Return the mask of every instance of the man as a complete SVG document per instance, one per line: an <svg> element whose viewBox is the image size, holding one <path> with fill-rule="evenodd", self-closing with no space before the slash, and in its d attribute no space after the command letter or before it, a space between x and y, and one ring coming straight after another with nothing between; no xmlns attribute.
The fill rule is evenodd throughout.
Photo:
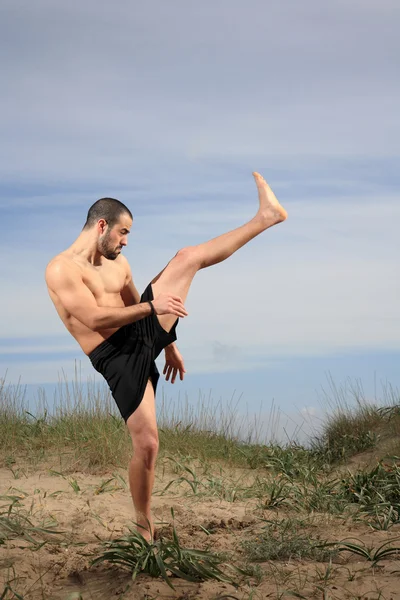
<svg viewBox="0 0 400 600"><path fill-rule="evenodd" d="M163 374L174 383L178 372L182 381L185 371L183 359L175 344L177 322L188 315L184 305L192 280L197 271L222 261L263 231L287 218L287 214L261 175L253 172L258 190L259 208L255 216L247 224L200 245L182 248L151 282L140 297L134 284L128 261L121 253L132 225L132 214L126 206L117 200L108 198L101 199L90 208L83 230L73 244L50 261L46 269L46 281L50 296L63 323L89 357L93 365L105 378L131 436L134 452L129 467L130 488L140 531L148 540L154 536L154 528L151 513L151 498L158 445L155 403L155 394L159 374L154 360L165 348L165 365Z"/></svg>

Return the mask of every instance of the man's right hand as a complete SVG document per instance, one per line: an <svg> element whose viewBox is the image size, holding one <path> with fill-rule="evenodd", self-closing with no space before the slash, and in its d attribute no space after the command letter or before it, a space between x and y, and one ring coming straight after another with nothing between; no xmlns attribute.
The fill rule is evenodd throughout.
<svg viewBox="0 0 400 600"><path fill-rule="evenodd" d="M152 301L155 311L157 315L170 314L175 315L179 317L184 317L188 315L184 305L180 297L169 293L161 293Z"/></svg>

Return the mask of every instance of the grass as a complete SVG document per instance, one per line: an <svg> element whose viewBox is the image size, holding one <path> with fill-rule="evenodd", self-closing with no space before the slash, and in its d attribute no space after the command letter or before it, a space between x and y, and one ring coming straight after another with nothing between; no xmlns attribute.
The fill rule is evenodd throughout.
<svg viewBox="0 0 400 600"><path fill-rule="evenodd" d="M51 408L44 392L39 390L36 409L33 415L28 409L23 388L19 385L6 384L5 379L0 379L0 459L4 465L15 471L17 477L23 474L14 468L16 457L24 459L34 465L44 459L50 451L57 456L58 463L64 472L69 467L94 473L111 466L126 466L132 451L130 438L105 385L99 385L90 381L81 383L77 369L72 383L65 379L58 385L58 394L54 399ZM230 461L234 464L246 465L246 459L242 452L251 447L257 435L256 425L238 416L236 404L232 401L226 408L220 403L214 406L211 398L206 402L203 397L196 410L187 403L183 406L179 404L173 408L162 400L158 417L160 441L160 453L191 455L201 459Z"/></svg>
<svg viewBox="0 0 400 600"><path fill-rule="evenodd" d="M129 527L129 534L115 540L103 542L104 550L92 562L93 566L105 561L119 565L131 571L133 581L139 573L146 573L153 577L162 577L170 587L174 589L171 579L171 575L192 582L199 582L211 579L222 582L234 584L234 580L226 572L226 565L224 572L220 567L222 560L218 555L209 551L182 547L175 526L173 526L172 539L161 537L157 540L149 542L135 529Z"/></svg>
<svg viewBox="0 0 400 600"><path fill-rule="evenodd" d="M356 504L359 514L366 517L372 528L378 530L389 530L392 526L400 523L400 468L396 462L397 457L392 457L392 461L381 461L373 468L348 474L341 482L341 490L348 503Z"/></svg>
<svg viewBox="0 0 400 600"><path fill-rule="evenodd" d="M254 539L242 541L242 545L247 561L262 562L273 560L302 559L312 559L319 562L327 562L337 555L338 550L325 547L325 543L320 540L314 540L308 535L304 533L304 523L296 519L288 518L289 519L277 520L266 524L258 535Z"/></svg>
<svg viewBox="0 0 400 600"><path fill-rule="evenodd" d="M174 407L164 400L159 409L160 454L157 465L164 470L162 484L156 484L155 493L171 501L176 495L189 497L188 507L201 499L229 502L234 510L235 503L247 503L257 526L244 529L236 546L224 557L205 549L183 546L174 525L171 537L162 536L153 543L148 542L134 529L114 539L102 540L93 557L93 565L114 564L129 569L133 579L142 573L162 578L172 587L177 576L195 583L209 579L232 584L236 577L251 581L238 597L258 598L257 586L274 573L277 587L276 597L302 596L305 580L294 589L289 575L278 576L280 561L310 561L328 563L315 569L315 585L327 585L336 572L331 563L340 555L360 557L374 567L383 560L399 558L395 538L371 544L357 538L323 539L308 530L315 515L329 516L338 523L348 520L372 533L387 532L400 523L400 395L391 388L386 390L385 403L367 403L360 383L338 387L331 382L330 411L320 430L305 445L293 440L281 445L272 437L262 440L256 422L240 416L234 399L226 406L201 396L195 408L187 402ZM52 474L67 481L68 492L56 491L47 497L72 493L76 501L86 500L89 489L84 480L78 482L73 473L98 473L102 480L90 489L94 497L128 490L127 482L116 470L121 467L126 468L132 452L130 439L106 388L90 382L83 384L77 371L74 382L61 381L51 411L44 393L40 393L36 410L29 411L21 385L11 386L0 380L0 465L8 470L19 489L30 471L43 461ZM42 546L59 538L56 521L39 519L26 505L27 494L17 488L9 488L0 499L0 547L5 548L15 540L25 544L25 548L39 555ZM12 574L0 584L0 600L23 597L23 591L17 591L18 577ZM204 524L197 529L209 545L218 535L218 523L208 531ZM366 465L345 470L346 461L362 452ZM278 416L272 413L270 430L276 428ZM236 597L233 593L221 594L217 597ZM230 525L224 524L228 536Z"/></svg>
<svg viewBox="0 0 400 600"><path fill-rule="evenodd" d="M53 519L49 521L38 524L33 524L32 506L30 510L25 509L20 497L16 496L0 496L0 546L5 545L7 540L17 539L22 539L28 543L31 549L36 550L40 548L46 543L49 536L59 535L65 532L56 530L57 522Z"/></svg>
<svg viewBox="0 0 400 600"><path fill-rule="evenodd" d="M0 585L0 600L25 600L23 596L16 591L15 587L15 583L18 579L14 576L10 578L6 577L7 581L5 582L3 590L2 590Z"/></svg>
<svg viewBox="0 0 400 600"><path fill-rule="evenodd" d="M38 400L38 407L35 415L29 412L25 398L20 387L7 385L0 379L0 451L3 456L3 464L11 465L17 456L22 457L32 464L38 463L51 452L56 451L60 466L69 465L93 471L106 465L120 464L126 459L129 440L122 424L116 416L111 400L102 387L87 383L86 389L76 381L72 385L67 382L59 387L59 396L55 399L53 412L50 413L45 395L41 394Z"/></svg>
<svg viewBox="0 0 400 600"><path fill-rule="evenodd" d="M400 424L400 397L393 389L385 389L385 397L389 402L385 407L367 403L360 384L336 387L331 380L332 396L328 403L330 410L320 431L313 435L306 446L291 441L283 445L273 441L273 433L280 419L275 407L271 409L269 439L261 440L260 422L238 414L238 401L233 398L226 406L200 395L198 403L193 406L187 402L171 405L163 396L158 415L161 455L188 456L205 461L221 461L226 464L255 469L264 469L271 473L285 475L292 480L301 479L313 472L320 473L362 451L374 448L379 441L385 439L392 441L392 454L399 444ZM94 472L111 466L125 466L131 453L131 442L106 386L89 381L82 383L77 367L74 381L60 381L51 409L43 391L39 390L36 409L33 415L28 409L22 386L6 384L5 379L0 379L0 460L13 471L16 479L24 476L22 467L14 467L16 457L23 457L32 464L39 462L51 451L55 451L62 471L69 467Z"/></svg>
<svg viewBox="0 0 400 600"><path fill-rule="evenodd" d="M391 442L391 450L394 454L400 447L398 439L400 432L400 396L398 391L389 386L383 387L383 405L378 401L371 402L367 401L361 382L348 380L342 386L337 386L330 376L328 380L330 392L323 391L326 405L328 409L322 431L312 439L311 446L316 456L321 457L330 464L345 460L358 453L375 448L378 442L385 440Z"/></svg>

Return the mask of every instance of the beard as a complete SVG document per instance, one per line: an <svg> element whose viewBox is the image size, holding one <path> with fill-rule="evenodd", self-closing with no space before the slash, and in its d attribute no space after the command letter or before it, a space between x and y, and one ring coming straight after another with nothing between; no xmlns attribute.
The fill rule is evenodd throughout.
<svg viewBox="0 0 400 600"><path fill-rule="evenodd" d="M107 231L104 236L99 239L98 246L98 251L107 259L111 260L115 260L119 256L121 249L120 245L116 247L111 244L109 239L111 235Z"/></svg>

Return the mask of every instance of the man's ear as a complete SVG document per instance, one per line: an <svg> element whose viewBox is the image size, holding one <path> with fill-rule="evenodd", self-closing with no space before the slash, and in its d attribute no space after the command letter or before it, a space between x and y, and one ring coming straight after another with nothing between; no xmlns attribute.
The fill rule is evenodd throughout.
<svg viewBox="0 0 400 600"><path fill-rule="evenodd" d="M104 219L99 219L97 224L98 232L103 235L108 225L107 221Z"/></svg>

